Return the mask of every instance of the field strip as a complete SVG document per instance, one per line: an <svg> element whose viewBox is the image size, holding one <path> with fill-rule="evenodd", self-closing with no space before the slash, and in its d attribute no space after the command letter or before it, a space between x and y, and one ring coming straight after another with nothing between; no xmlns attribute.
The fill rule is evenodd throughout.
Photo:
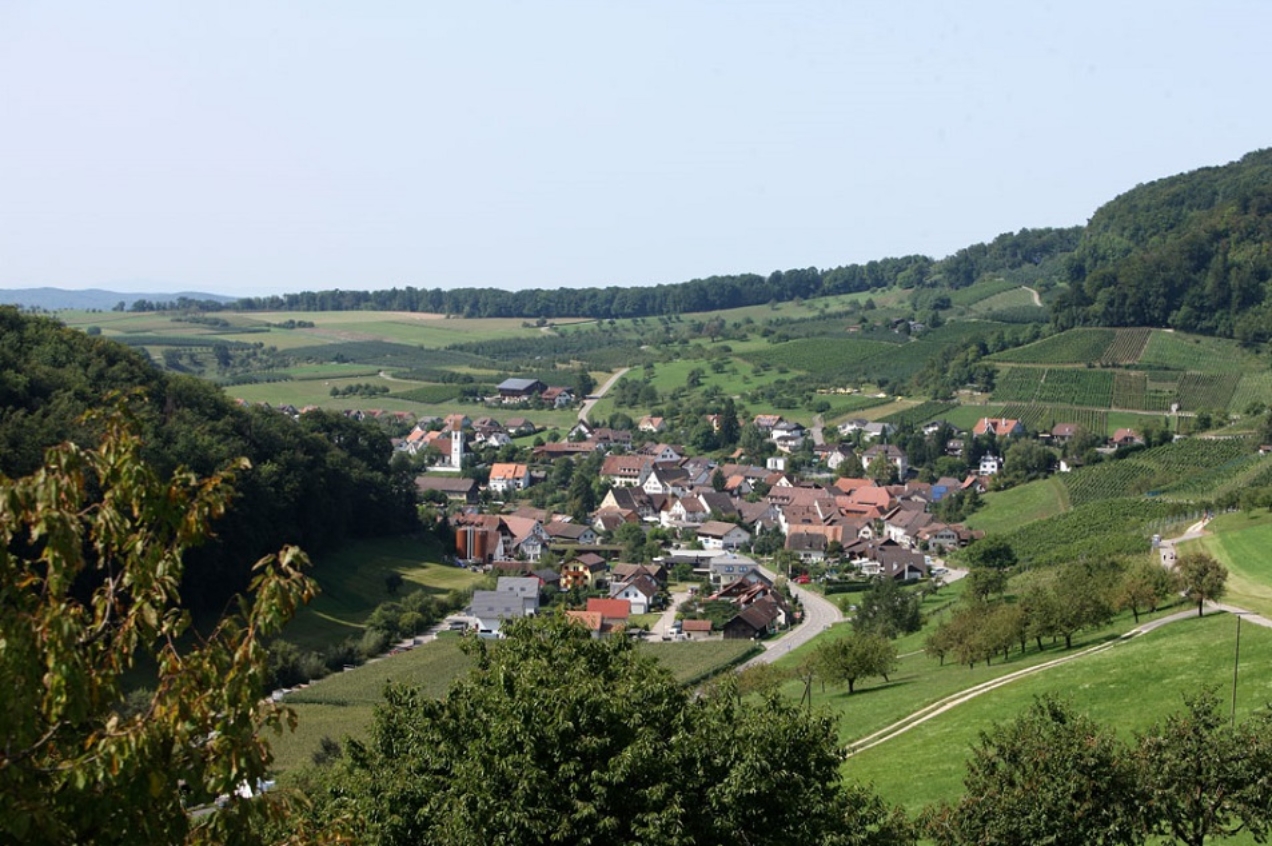
<svg viewBox="0 0 1272 846"><path fill-rule="evenodd" d="M1182 611L1132 630L1114 640L1096 645L1074 653L1002 676L948 696L860 740L847 745L846 750L849 755L874 747L891 739L982 694L987 693L1012 682L1083 657L1110 649L1150 630L1170 622L1191 617L1193 611Z"/></svg>

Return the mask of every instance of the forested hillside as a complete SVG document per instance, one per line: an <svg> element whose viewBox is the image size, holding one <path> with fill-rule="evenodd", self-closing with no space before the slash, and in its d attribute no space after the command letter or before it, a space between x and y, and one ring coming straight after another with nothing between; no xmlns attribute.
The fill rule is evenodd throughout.
<svg viewBox="0 0 1272 846"><path fill-rule="evenodd" d="M1182 330L1262 343L1272 334L1272 150L1261 150L1223 167L1206 168L1139 186L1097 210L1069 262L1069 289L1058 296L1053 308L1053 320L1060 329L1080 325L1173 327Z"/></svg>
<svg viewBox="0 0 1272 846"><path fill-rule="evenodd" d="M391 441L381 430L331 412L310 412L297 420L268 408L241 408L225 397L220 388L194 377L162 373L129 347L67 328L50 319L21 315L13 308L0 308L0 472L13 478L39 468L44 450L67 439L89 445L98 434L80 419L85 411L102 405L109 394L139 392L141 399L132 404L145 436L146 458L162 475L182 464L205 476L237 456L247 456L253 467L238 474L232 506L214 529L217 538L190 554L183 594L195 606L219 610L230 595L246 586L250 566L257 558L291 542L313 553L333 548L349 537L388 534L412 527L414 494L407 477L390 472Z"/></svg>

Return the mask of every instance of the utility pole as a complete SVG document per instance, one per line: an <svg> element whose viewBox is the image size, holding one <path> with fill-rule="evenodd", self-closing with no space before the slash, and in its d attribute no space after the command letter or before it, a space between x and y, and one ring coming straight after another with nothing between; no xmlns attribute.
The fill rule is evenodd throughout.
<svg viewBox="0 0 1272 846"><path fill-rule="evenodd" d="M1237 626L1236 627L1236 636L1234 656L1234 666L1231 709L1231 726L1235 731L1235 716L1239 661L1240 634L1242 617L1241 613L1236 613Z"/></svg>

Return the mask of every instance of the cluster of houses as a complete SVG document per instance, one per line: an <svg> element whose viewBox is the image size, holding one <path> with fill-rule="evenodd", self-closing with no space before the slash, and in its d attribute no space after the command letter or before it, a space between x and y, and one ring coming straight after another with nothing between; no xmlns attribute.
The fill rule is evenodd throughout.
<svg viewBox="0 0 1272 846"><path fill-rule="evenodd" d="M523 570L524 575L500 575L493 590L475 590L468 612L479 635L497 637L508 621L539 613L544 592L557 590L562 583L589 584L606 588L607 597L588 597L584 608L565 611L566 615L598 637L641 629L629 628L633 615L645 615L661 607L666 595L668 567L687 562L704 572L711 590L705 600L726 602L735 609L717 633L723 639L754 639L788 627L796 622L796 612L764 571L749 557L728 553L704 554L700 551L680 551L648 564L619 563L608 567L600 557L585 553L558 572L550 570ZM690 640L716 636L714 624L706 618L679 619L673 626L680 638Z"/></svg>
<svg viewBox="0 0 1272 846"><path fill-rule="evenodd" d="M928 577L929 556L966 545L976 535L961 525L937 521L929 507L960 491L985 488L981 477L885 485L868 478L837 478L832 482L805 479L779 468L693 456L677 445L657 442L636 447L613 431L581 425L571 445L579 450L605 450L599 473L610 490L585 521L527 506L514 509L475 506L476 482L467 479L447 493L464 504L453 516L458 564L492 571L513 589L531 579L544 591L582 590L609 594L579 613L579 621L599 635L624 624L620 602L629 614L648 613L662 589L668 567L687 562L706 578L715 596L738 602L738 613L725 634L750 637L791 623L792 611L752 560L743 555L762 533L789 551L794 559L808 566L834 557L865 574L906 581ZM620 549L604 541L626 524L671 529L694 550L680 550L651 567L613 562ZM531 464L509 462L491 466L487 488L502 499L541 480ZM484 631L497 632L490 616L509 615L516 603L495 593L474 598L474 613ZM896 464L900 476L909 471L902 450L880 442L863 449L859 458L868 462L879 456ZM836 446L822 452L827 466L852 454L850 447ZM777 419L768 427L786 439L800 434ZM541 567L547 552L557 566Z"/></svg>

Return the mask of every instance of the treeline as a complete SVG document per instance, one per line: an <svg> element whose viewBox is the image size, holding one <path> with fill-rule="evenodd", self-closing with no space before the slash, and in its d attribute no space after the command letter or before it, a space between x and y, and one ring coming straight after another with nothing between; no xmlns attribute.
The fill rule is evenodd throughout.
<svg viewBox="0 0 1272 846"><path fill-rule="evenodd" d="M191 607L220 610L230 596L246 587L252 562L287 543L299 545L312 554L332 549L351 537L391 534L411 529L415 525L413 491L408 475L390 470L391 446L388 435L376 426L324 411L310 412L296 420L267 408L241 408L226 398L218 387L195 378L162 373L128 347L71 330L51 319L24 315L12 308L0 308L0 472L13 478L42 467L44 450L60 442L95 443L99 433L81 419L86 410L99 407L109 393L138 394L131 405L144 434L145 458L162 475L181 465L208 476L233 458L246 457L252 466L236 475L234 497L226 514L214 526L215 538L189 553L183 592Z"/></svg>
<svg viewBox="0 0 1272 846"><path fill-rule="evenodd" d="M1223 167L1206 168L1139 186L1096 211L1068 265L1069 288L1059 295L1053 306L1053 321L1059 329L1082 325L1167 327L1259 343L1272 337L1272 150L1261 150Z"/></svg>
<svg viewBox="0 0 1272 846"><path fill-rule="evenodd" d="M1029 229L1003 234L990 243L971 246L940 262L918 254L826 269L808 268L773 272L766 277L758 274L719 275L680 283L641 287L566 288L508 291L491 288L421 289L411 287L374 291L330 290L241 299L225 307L246 311L267 310L332 311L353 310L387 310L436 313L466 317L544 318L581 317L600 319L619 319L720 310L897 287L949 286L964 287L984 274L1040 262L1049 256L1073 249L1079 229Z"/></svg>

